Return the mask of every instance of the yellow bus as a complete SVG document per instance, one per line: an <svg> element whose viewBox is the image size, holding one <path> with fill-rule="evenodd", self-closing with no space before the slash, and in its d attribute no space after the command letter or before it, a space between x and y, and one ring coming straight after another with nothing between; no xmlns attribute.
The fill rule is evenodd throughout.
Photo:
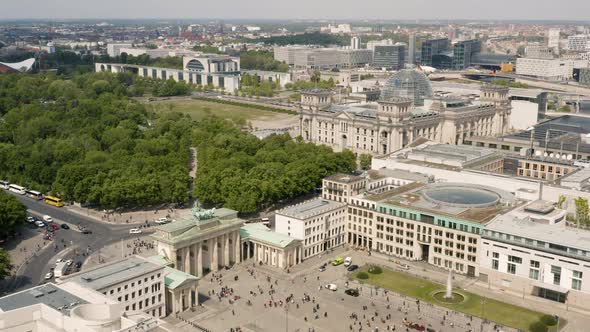
<svg viewBox="0 0 590 332"><path fill-rule="evenodd" d="M45 196L44 199L45 203L49 205L52 205L58 207L63 207L64 205L64 203L62 199L56 197L50 196Z"/></svg>

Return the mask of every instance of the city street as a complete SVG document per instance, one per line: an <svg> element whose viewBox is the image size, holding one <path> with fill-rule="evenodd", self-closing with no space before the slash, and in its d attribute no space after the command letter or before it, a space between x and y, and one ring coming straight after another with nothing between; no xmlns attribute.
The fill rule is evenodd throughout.
<svg viewBox="0 0 590 332"><path fill-rule="evenodd" d="M60 225L64 223L69 225L70 229L59 229L54 232L53 240L39 251L35 252L36 248L27 248L28 252L33 254L18 272L16 278L10 278L4 282L2 292L4 294L25 289L46 281L43 276L54 266L57 258L72 259L76 262L85 260L87 254L98 250L106 245L125 239L137 237L129 235L129 229L136 227L138 225L129 225L109 224L101 222L70 212L63 208L54 207L46 204L42 201L38 201L24 196L11 193L21 201L28 209L29 214L41 219L43 215L50 215L53 219L55 224ZM78 230L78 225L91 231L91 234L83 234ZM22 227L32 227L27 224Z"/></svg>

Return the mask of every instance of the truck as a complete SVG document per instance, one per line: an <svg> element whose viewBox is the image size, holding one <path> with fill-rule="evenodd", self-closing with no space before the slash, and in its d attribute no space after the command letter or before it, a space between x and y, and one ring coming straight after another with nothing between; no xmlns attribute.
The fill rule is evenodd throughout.
<svg viewBox="0 0 590 332"><path fill-rule="evenodd" d="M58 263L57 263L55 268L54 271L55 278L59 278L65 275L68 266L66 262L60 262Z"/></svg>

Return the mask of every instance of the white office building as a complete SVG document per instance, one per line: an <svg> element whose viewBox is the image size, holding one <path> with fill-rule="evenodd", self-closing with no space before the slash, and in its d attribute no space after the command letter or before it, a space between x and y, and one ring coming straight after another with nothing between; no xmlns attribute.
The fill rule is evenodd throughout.
<svg viewBox="0 0 590 332"><path fill-rule="evenodd" d="M317 255L337 246L344 244L346 232L346 204L321 198L308 201L295 205L286 208L276 212L275 227L275 232L287 235L301 241L303 245L303 259Z"/></svg>
<svg viewBox="0 0 590 332"><path fill-rule="evenodd" d="M354 50L362 48L361 47L361 38L357 36L353 36L351 39L351 43L350 48Z"/></svg>
<svg viewBox="0 0 590 332"><path fill-rule="evenodd" d="M143 332L168 332L177 331L174 326L139 311L131 312L125 311L123 305L97 292L75 284L59 285L49 283L15 293L0 298L0 330L4 332L19 332L23 331L42 332L124 332L132 331Z"/></svg>
<svg viewBox="0 0 590 332"><path fill-rule="evenodd" d="M107 54L111 57L115 57L120 56L121 52L121 49L130 48L134 47L132 43L110 43L108 44L107 45Z"/></svg>
<svg viewBox="0 0 590 332"><path fill-rule="evenodd" d="M141 77L146 77L166 80L171 78L176 81L183 81L192 84L222 88L228 92L233 92L239 88L240 62L239 58L222 55L204 54L197 56L187 56L183 57L183 69L176 69L137 65L114 63L95 63L95 70L98 72L106 71L115 73L124 72L130 72L136 74Z"/></svg>
<svg viewBox="0 0 590 332"><path fill-rule="evenodd" d="M154 317L166 317L164 266L138 256L133 256L126 259L97 266L88 270L70 275L60 279L59 283L75 283L85 288L91 289L101 293L107 297L123 304L126 311L142 311Z"/></svg>
<svg viewBox="0 0 590 332"><path fill-rule="evenodd" d="M294 46L274 47L274 56L275 60L286 63L298 69L321 69L343 68L360 67L372 63L372 51L365 49L322 48L298 47Z"/></svg>
<svg viewBox="0 0 590 332"><path fill-rule="evenodd" d="M565 211L555 208L552 203L544 201L535 201L510 213L499 217L487 224L482 236L480 255L480 278L488 280L489 284L508 292L525 295L532 295L580 307L586 306L590 297L590 232L565 226Z"/></svg>
<svg viewBox="0 0 590 332"><path fill-rule="evenodd" d="M548 42L547 47L552 48L555 54L559 54L560 42L560 29L556 28L557 29L549 29L548 34Z"/></svg>
<svg viewBox="0 0 590 332"><path fill-rule="evenodd" d="M516 62L516 74L519 75L529 76L549 80L555 80L555 81L571 79L573 76L573 68L583 68L588 67L588 61L583 60L565 59L548 59L526 58L518 58Z"/></svg>
<svg viewBox="0 0 590 332"><path fill-rule="evenodd" d="M571 51L586 51L590 50L589 45L590 47L590 35L580 34L582 35L577 35L569 36L568 39L568 49Z"/></svg>

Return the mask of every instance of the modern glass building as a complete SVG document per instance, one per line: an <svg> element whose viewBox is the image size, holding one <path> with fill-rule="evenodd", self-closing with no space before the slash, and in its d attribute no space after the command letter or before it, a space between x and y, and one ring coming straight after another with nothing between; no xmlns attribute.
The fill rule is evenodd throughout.
<svg viewBox="0 0 590 332"><path fill-rule="evenodd" d="M453 69L460 70L467 68L471 65L472 56L477 53L481 52L481 41L474 39L471 40L461 41L454 44L453 49Z"/></svg>
<svg viewBox="0 0 590 332"><path fill-rule="evenodd" d="M433 66L433 56L439 55L448 51L450 42L447 38L442 39L436 39L424 41L422 45L421 52L421 64L427 66Z"/></svg>
<svg viewBox="0 0 590 332"><path fill-rule="evenodd" d="M374 47L373 60L373 66L375 67L396 70L402 69L404 67L405 59L405 44L397 44L395 45L378 45Z"/></svg>

